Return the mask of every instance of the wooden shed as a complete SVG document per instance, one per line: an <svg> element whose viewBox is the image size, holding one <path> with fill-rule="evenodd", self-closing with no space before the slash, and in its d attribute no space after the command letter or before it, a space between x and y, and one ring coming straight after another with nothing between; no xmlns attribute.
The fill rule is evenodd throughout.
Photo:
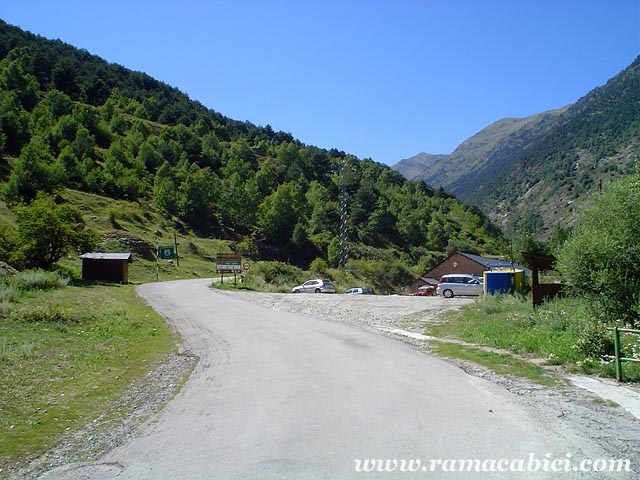
<svg viewBox="0 0 640 480"><path fill-rule="evenodd" d="M523 252L521 253L532 270L532 299L534 307L542 305L545 300L550 300L556 297L562 296L563 292L563 285L560 283L540 283L539 278L539 272L544 271L552 271L555 267L556 257L548 255L541 255L529 252Z"/></svg>
<svg viewBox="0 0 640 480"><path fill-rule="evenodd" d="M86 253L80 256L82 260L82 278L86 280L93 280L124 283L128 283L128 264L132 262L132 253Z"/></svg>

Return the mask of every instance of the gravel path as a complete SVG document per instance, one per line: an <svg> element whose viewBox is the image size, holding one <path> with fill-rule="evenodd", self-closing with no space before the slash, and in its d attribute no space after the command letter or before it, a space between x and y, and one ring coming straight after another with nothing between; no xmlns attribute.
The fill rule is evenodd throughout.
<svg viewBox="0 0 640 480"><path fill-rule="evenodd" d="M301 314L329 321L356 324L366 327L394 327L422 334L428 324L443 322L442 313L449 310L456 310L474 301L472 297L446 299L442 297L358 295L308 294L291 294L225 291L226 295L237 296L279 310Z"/></svg>

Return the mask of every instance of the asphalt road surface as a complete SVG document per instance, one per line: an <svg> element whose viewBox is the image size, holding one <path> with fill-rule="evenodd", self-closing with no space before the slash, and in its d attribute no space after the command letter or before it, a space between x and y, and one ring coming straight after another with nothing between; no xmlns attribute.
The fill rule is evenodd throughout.
<svg viewBox="0 0 640 480"><path fill-rule="evenodd" d="M539 418L518 404L517 395L509 394L494 384L467 374L453 365L379 333L352 326L276 310L208 288L210 280L193 280L140 285L138 292L174 325L184 339L184 347L200 357L197 367L180 393L155 417L145 425L142 434L104 456L99 462L59 469L45 478L70 479L339 479L366 478L599 478L571 473L522 472L497 474L434 472L356 472L357 460L371 459L394 460L419 459L424 466L447 459L507 459L511 461L552 458L599 458L604 455L595 442L568 431L560 431L552 422Z"/></svg>

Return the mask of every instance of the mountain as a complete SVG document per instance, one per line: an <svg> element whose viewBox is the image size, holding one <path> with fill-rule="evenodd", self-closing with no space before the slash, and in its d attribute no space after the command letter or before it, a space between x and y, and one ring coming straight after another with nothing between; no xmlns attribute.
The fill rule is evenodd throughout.
<svg viewBox="0 0 640 480"><path fill-rule="evenodd" d="M571 225L575 220L575 209L582 204L604 184L614 181L635 172L640 156L640 56L632 64L601 87L596 88L567 109L559 118L556 125L538 138L506 164L504 169L480 188L474 196L473 201L480 205L494 218L509 216L513 219L524 218L538 224L540 232L546 234L556 224L563 226Z"/></svg>
<svg viewBox="0 0 640 480"><path fill-rule="evenodd" d="M632 172L640 154L640 83L639 56L632 64L601 87L596 88L572 105L524 118L499 120L465 141L451 154L435 162L413 165L413 171L423 170L418 177L434 188L442 187L459 198L476 204L495 221L510 230L524 218L541 238L547 237L554 225L571 226L575 220L576 207L582 203L603 184ZM402 161L392 167L402 173L403 169Z"/></svg>
<svg viewBox="0 0 640 480"><path fill-rule="evenodd" d="M463 142L449 155L437 155L419 154L394 164L392 168L402 174L407 178L423 180L434 188L442 187L463 200L470 200L482 186L504 168L509 159L521 152L537 138L552 128L558 122L558 118L568 107L523 118L507 118L495 122Z"/></svg>
<svg viewBox="0 0 640 480"><path fill-rule="evenodd" d="M428 169L437 164L441 161L449 157L449 155L443 154L431 154L422 152L416 155L398 162L391 167L406 178L412 180L420 180L424 179L425 173Z"/></svg>
<svg viewBox="0 0 640 480"><path fill-rule="evenodd" d="M449 195L418 182L408 181L389 167L369 160L360 160L337 149L327 150L301 143L288 133L233 120L194 101L182 92L143 73L132 71L57 40L49 40L0 22L0 190L10 208L43 194L63 196L59 201L72 201L77 191L130 202L140 207L139 218L152 209L166 225L204 237L228 240L236 250L251 258L284 260L305 267L318 258L334 266L338 261L342 190L346 193L349 255L353 261L395 261L426 268L454 249L494 255L504 246L499 232L477 208L464 205Z"/></svg>

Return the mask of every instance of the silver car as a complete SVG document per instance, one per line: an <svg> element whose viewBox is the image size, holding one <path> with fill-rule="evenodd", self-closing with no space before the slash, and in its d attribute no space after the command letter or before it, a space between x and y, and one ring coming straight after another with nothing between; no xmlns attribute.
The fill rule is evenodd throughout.
<svg viewBox="0 0 640 480"><path fill-rule="evenodd" d="M448 274L441 277L437 288L436 289L436 294L441 295L446 298L451 298L455 296L474 296L481 295L484 291L483 278L468 274Z"/></svg>
<svg viewBox="0 0 640 480"><path fill-rule="evenodd" d="M335 288L332 282L329 280L315 279L317 280L310 280L306 282L301 285L294 287L292 290L293 293L335 293Z"/></svg>

